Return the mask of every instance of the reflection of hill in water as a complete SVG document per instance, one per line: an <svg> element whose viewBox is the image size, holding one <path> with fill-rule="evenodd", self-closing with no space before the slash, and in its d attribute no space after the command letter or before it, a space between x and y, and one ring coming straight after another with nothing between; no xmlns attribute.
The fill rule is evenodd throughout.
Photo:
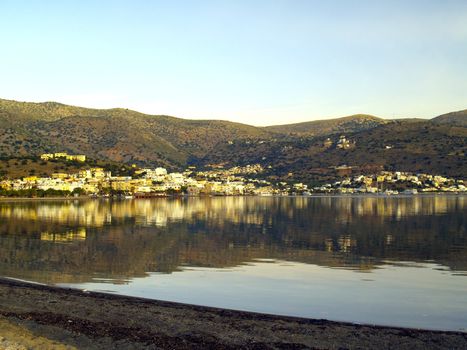
<svg viewBox="0 0 467 350"><path fill-rule="evenodd" d="M466 196L417 196L404 198L366 197L278 198L240 197L141 200L127 201L89 201L0 203L0 274L40 281L55 282L83 282L95 278L111 278L123 280L144 275L149 271L172 272L182 265L214 267L230 267L264 258L287 260L335 267L371 270L384 260L407 261L420 261L433 260L454 270L467 270Z"/></svg>

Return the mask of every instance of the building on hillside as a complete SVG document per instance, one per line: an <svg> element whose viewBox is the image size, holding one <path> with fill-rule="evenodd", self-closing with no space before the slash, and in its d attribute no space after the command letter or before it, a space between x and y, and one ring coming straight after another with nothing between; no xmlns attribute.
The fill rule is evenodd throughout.
<svg viewBox="0 0 467 350"><path fill-rule="evenodd" d="M167 175L167 169L166 169L162 167L159 167L155 169L155 175L158 176L163 176Z"/></svg>
<svg viewBox="0 0 467 350"><path fill-rule="evenodd" d="M54 173L50 176L54 179L64 179L69 177L70 176L66 173Z"/></svg>
<svg viewBox="0 0 467 350"><path fill-rule="evenodd" d="M352 147L353 146L355 146L355 142L352 142L349 140L343 135L341 135L338 142L337 143L336 147L340 149L348 149Z"/></svg>
<svg viewBox="0 0 467 350"><path fill-rule="evenodd" d="M65 152L56 152L58 153L54 153L54 158L66 158L68 154Z"/></svg>
<svg viewBox="0 0 467 350"><path fill-rule="evenodd" d="M350 166L345 165L342 165L333 167L335 169L338 176L350 176L353 168Z"/></svg>
<svg viewBox="0 0 467 350"><path fill-rule="evenodd" d="M132 191L134 188L133 184L131 182L124 180L118 180L116 181L112 181L111 184L111 189L117 191L132 192Z"/></svg>
<svg viewBox="0 0 467 350"><path fill-rule="evenodd" d="M70 161L85 162L86 160L86 156L84 155L67 155L66 158L69 162Z"/></svg>
<svg viewBox="0 0 467 350"><path fill-rule="evenodd" d="M35 183L38 179L38 177L36 176L27 176L29 177L24 177L23 180L25 182L31 183Z"/></svg>
<svg viewBox="0 0 467 350"><path fill-rule="evenodd" d="M46 153L44 154L43 154L39 157L43 160L47 161L51 159L54 159L54 154L52 153Z"/></svg>
<svg viewBox="0 0 467 350"><path fill-rule="evenodd" d="M11 181L5 180L4 181L0 181L0 189L9 190L11 189L12 185Z"/></svg>
<svg viewBox="0 0 467 350"><path fill-rule="evenodd" d="M86 156L84 155L69 155L68 153L64 152L58 152L56 153L46 153L41 155L40 158L43 160L47 161L53 159L64 159L68 161L72 161L85 162L86 160Z"/></svg>
<svg viewBox="0 0 467 350"><path fill-rule="evenodd" d="M90 171L93 178L103 178L110 177L110 172L106 172L103 168L91 168Z"/></svg>

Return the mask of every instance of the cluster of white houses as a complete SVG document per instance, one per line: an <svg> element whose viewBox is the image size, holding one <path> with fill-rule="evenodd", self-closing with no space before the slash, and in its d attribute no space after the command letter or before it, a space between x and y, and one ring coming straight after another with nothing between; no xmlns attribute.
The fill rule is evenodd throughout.
<svg viewBox="0 0 467 350"><path fill-rule="evenodd" d="M55 159L63 159L69 161L85 162L86 160L86 156L84 155L71 155L65 152L58 152L56 153L46 153L41 155L40 158L43 160L47 161Z"/></svg>
<svg viewBox="0 0 467 350"><path fill-rule="evenodd" d="M374 175L360 175L352 177L348 177L340 181L322 186L314 188L315 191L320 192L357 193L379 193L396 194L400 192L414 194L420 192L467 192L467 188L462 179L454 179L438 175L422 174L414 174L407 172L397 172L384 171Z"/></svg>
<svg viewBox="0 0 467 350"><path fill-rule="evenodd" d="M114 194L146 197L178 193L193 195L275 195L325 193L333 192L342 193L381 193L394 194L400 192L410 193L427 192L467 192L463 181L436 175L420 174L413 174L405 172L383 172L373 175L361 175L345 178L331 184L310 188L305 184L280 182L273 185L268 180L260 179L256 176L265 170L260 164L243 166L226 169L213 166L211 171L197 171L193 166L182 172L169 172L163 167L134 169L134 176L115 176L102 168L93 168L85 169L73 174L63 173L55 173L48 177L31 176L18 179L0 181L0 189L14 191L35 189L44 191L55 190L84 193L90 195L107 195ZM65 153L54 153L53 158L81 157L80 155L72 156ZM69 158L74 161L82 158ZM45 160L48 155L42 155Z"/></svg>
<svg viewBox="0 0 467 350"><path fill-rule="evenodd" d="M153 169L137 169L133 177L129 176L112 176L111 172L106 171L102 168L90 168L73 174L61 173L55 173L48 177L27 176L21 179L5 180L0 182L0 188L7 190L21 190L36 189L45 191L50 189L73 192L78 189L90 195L106 194L113 193L142 196L159 195L164 195L168 193L186 193L190 195L208 194L235 195L274 193L269 182L263 180L247 179L237 174L242 170L237 167L226 170L201 172L194 173L193 169L188 169L182 173L176 172L168 173L166 169L161 167ZM260 166L251 166L247 170L256 169Z"/></svg>

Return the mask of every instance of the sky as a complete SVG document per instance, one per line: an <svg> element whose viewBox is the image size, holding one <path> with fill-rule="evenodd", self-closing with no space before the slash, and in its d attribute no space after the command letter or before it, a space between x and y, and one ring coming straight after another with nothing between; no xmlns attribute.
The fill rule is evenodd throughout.
<svg viewBox="0 0 467 350"><path fill-rule="evenodd" d="M0 98L37 102L54 101L80 106L100 108L123 107L151 114L163 114L192 119L222 119L257 125L272 125L338 117L359 113L373 114L385 118L418 117L429 118L448 112L467 108L467 1L434 0L353 0L196 0L125 0L76 0L42 1L0 0Z"/></svg>

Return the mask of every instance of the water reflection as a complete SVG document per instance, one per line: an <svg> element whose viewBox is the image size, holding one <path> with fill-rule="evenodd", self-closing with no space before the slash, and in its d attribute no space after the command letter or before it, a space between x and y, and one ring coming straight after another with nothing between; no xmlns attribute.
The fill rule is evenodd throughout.
<svg viewBox="0 0 467 350"><path fill-rule="evenodd" d="M101 227L114 221L133 217L135 224L165 226L170 222L181 220L226 220L237 223L264 225L273 223L265 220L265 212L280 213L282 218L294 219L304 210L312 210L315 215L319 211L337 213L336 220L344 223L351 222L365 216L378 217L382 219L389 217L399 221L409 216L424 215L437 215L444 214L464 208L467 200L466 196L437 195L437 196L385 197L381 196L349 197L313 197L228 197L137 200L113 201L105 200L71 201L19 202L0 202L0 218L34 220L91 227Z"/></svg>
<svg viewBox="0 0 467 350"><path fill-rule="evenodd" d="M321 197L315 198L225 197L111 201L106 200L27 202L0 202L0 274L49 283L91 281L97 278L108 279L122 283L134 277L144 277L150 272L172 273L185 266L227 268L263 259L275 259L369 272L390 261L434 262L447 267L461 276L467 269L466 196L416 196L411 197Z"/></svg>

